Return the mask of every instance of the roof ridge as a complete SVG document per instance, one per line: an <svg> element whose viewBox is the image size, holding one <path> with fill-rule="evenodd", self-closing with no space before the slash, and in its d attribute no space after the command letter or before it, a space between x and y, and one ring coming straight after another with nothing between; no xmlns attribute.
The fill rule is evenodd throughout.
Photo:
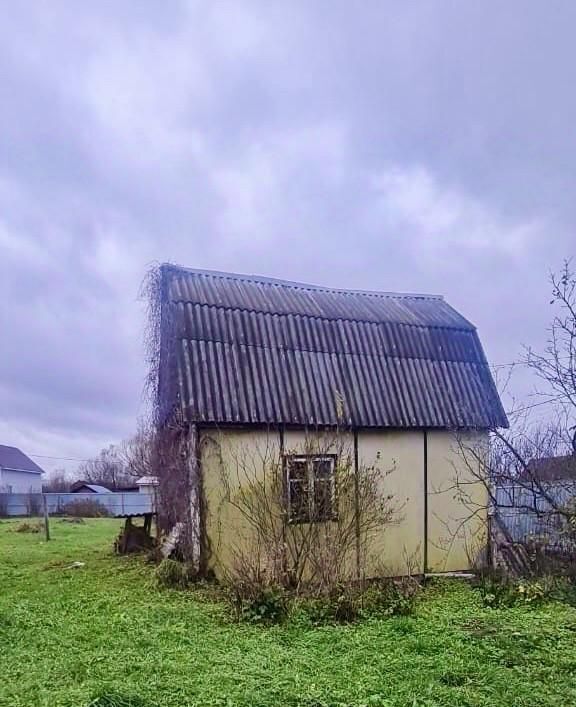
<svg viewBox="0 0 576 707"><path fill-rule="evenodd" d="M355 295L393 299L424 299L438 301L444 301L444 297L438 294L395 292L338 288L295 281L286 280L264 276L193 268L169 263L165 263L161 265L168 270L221 279L226 279L287 288L330 293L338 293L346 295Z"/></svg>

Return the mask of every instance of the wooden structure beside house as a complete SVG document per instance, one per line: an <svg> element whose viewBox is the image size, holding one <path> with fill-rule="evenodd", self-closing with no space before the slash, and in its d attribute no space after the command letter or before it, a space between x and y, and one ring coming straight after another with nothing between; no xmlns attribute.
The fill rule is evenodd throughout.
<svg viewBox="0 0 576 707"><path fill-rule="evenodd" d="M180 426L187 438L187 457L194 493L190 506L200 535L201 562L220 576L242 551L259 552L251 543L252 530L234 500L246 490L248 468L257 474L268 461L280 474L287 511L282 517L288 533L297 523L339 523L338 470L344 456L350 460L357 479L367 468L379 468L383 493L396 499L399 510L394 523L371 535L362 572L366 575L468 570L485 545L485 513L470 510L454 490L455 468L464 480L468 469L456 443L456 435L486 447L489 429L508 425L475 327L439 296L342 290L252 276L189 269L164 264L158 273L159 348L157 402L159 427ZM466 489L473 504L487 506L483 484L472 484ZM166 470L159 469L160 490Z"/></svg>

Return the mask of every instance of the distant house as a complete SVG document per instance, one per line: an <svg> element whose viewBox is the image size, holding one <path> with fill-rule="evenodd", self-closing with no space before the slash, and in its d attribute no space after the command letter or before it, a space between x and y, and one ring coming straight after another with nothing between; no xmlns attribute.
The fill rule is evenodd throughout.
<svg viewBox="0 0 576 707"><path fill-rule="evenodd" d="M528 464L524 476L530 479L543 482L569 481L576 481L576 454L551 457L545 457L538 459L531 460Z"/></svg>
<svg viewBox="0 0 576 707"><path fill-rule="evenodd" d="M42 476L44 470L19 449L15 447L4 445L0 445L0 492L5 493L41 493L42 489Z"/></svg>
<svg viewBox="0 0 576 707"><path fill-rule="evenodd" d="M404 573L410 562L413 572L470 569L473 552L484 544L486 490L473 478L455 443L455 431L485 448L490 430L508 424L475 327L439 296L343 290L253 276L195 270L166 265L160 269L158 403L159 425L178 424L187 441L187 460L199 480L195 490L201 553L204 563L220 575L233 565L239 549L252 551L253 529L237 511L237 498L247 494L247 473L264 474L262 459L269 459L276 486L282 485L286 507L275 514L285 538L292 538L299 528L316 523L345 525L348 520L338 489L340 470L350 463L358 480L365 469L376 466L381 472L381 490L403 504L397 523L374 534L364 552L367 575ZM460 519L471 514L452 484L456 468L462 480L470 478L466 493L476 510L465 525ZM361 550L358 541L355 563L359 567ZM453 538L446 529L457 527Z"/></svg>
<svg viewBox="0 0 576 707"><path fill-rule="evenodd" d="M94 484L81 480L80 480L71 485L70 492L73 493L92 493L96 494L111 493L118 493L139 492L139 486L135 484L127 486L116 486L111 488L102 484Z"/></svg>
<svg viewBox="0 0 576 707"><path fill-rule="evenodd" d="M111 492L108 488L102 485L95 484L91 484L83 481L78 481L71 485L70 492L73 493L80 493L107 494Z"/></svg>

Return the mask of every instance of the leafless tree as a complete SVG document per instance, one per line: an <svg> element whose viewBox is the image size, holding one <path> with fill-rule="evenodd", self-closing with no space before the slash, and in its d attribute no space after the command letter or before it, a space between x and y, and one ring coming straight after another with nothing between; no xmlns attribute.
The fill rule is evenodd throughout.
<svg viewBox="0 0 576 707"><path fill-rule="evenodd" d="M551 324L546 348L541 354L528 347L525 362L541 381L545 382L547 389L541 393L548 396L551 390L570 423L570 430L574 432L576 421L576 273L572 268L570 261L566 261L559 275L551 274L552 297L550 303L557 308ZM571 436L572 449L576 452L576 431Z"/></svg>
<svg viewBox="0 0 576 707"><path fill-rule="evenodd" d="M154 455L155 434L153 429L141 421L135 435L122 441L118 444L113 444L101 451L98 456L81 464L78 469L79 476L84 480L90 483L101 484L112 489L116 489L133 485L135 481L143 476L151 476L156 475L156 471Z"/></svg>
<svg viewBox="0 0 576 707"><path fill-rule="evenodd" d="M510 425L508 430L492 429L490 447L470 443L466 435L455 433L454 437L461 463L454 473L453 488L461 502L463 510L462 524L472 514L486 518L486 502L470 491L479 484L483 485L489 506L505 541L511 543L513 539L500 521L510 512L527 515L534 520L534 526L555 537L555 543L576 539L576 431L576 274L567 260L559 275L553 273L550 278L552 295L550 303L555 309L545 349L540 353L529 347L518 365L525 366L535 374L541 385L536 394L536 402L518 407L508 413ZM534 420L535 411L540 413L543 403L547 405L545 418L541 414Z"/></svg>
<svg viewBox="0 0 576 707"><path fill-rule="evenodd" d="M132 485L135 481L135 477L126 467L120 455L119 448L115 445L111 445L104 449L94 458L80 464L78 468L78 473L81 479L90 483L103 485L112 490Z"/></svg>
<svg viewBox="0 0 576 707"><path fill-rule="evenodd" d="M66 470L62 469L55 469L47 475L42 485L42 491L45 493L65 493L69 491L71 482Z"/></svg>
<svg viewBox="0 0 576 707"><path fill-rule="evenodd" d="M129 475L135 480L144 476L152 476L156 475L156 471L154 463L154 430L148 425L141 421L135 435L123 441L118 445L117 452L117 456L123 467L124 472Z"/></svg>

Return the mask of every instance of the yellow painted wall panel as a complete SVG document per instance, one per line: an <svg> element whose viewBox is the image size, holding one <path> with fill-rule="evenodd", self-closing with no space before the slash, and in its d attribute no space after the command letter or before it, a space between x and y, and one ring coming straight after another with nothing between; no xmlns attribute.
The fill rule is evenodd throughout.
<svg viewBox="0 0 576 707"><path fill-rule="evenodd" d="M207 508L206 525L210 553L209 565L220 577L224 567L232 567L239 553L254 552L254 534L252 526L241 509L247 506L238 496L242 493L248 493L251 486L266 477L272 478L274 465L278 463L280 455L279 436L277 432L244 429L240 430L224 429L212 431L203 431L201 435L201 460L203 469L205 496Z"/></svg>
<svg viewBox="0 0 576 707"><path fill-rule="evenodd" d="M428 431L428 484L429 492L428 513L429 517L428 528L429 539L428 562L430 571L440 572L469 570L482 561L486 545L487 493L485 485L478 480L480 469L477 456L487 451L488 433L454 433L446 431Z"/></svg>
<svg viewBox="0 0 576 707"><path fill-rule="evenodd" d="M366 552L366 576L397 575L424 572L424 431L359 430L358 435L360 474L366 467L377 466L381 476L381 491L384 496L391 495L396 511L394 523L373 534ZM211 552L208 565L220 576L224 567L232 567L239 552L255 552L254 535L249 522L235 504L239 494L246 491L251 479L260 479L274 468L281 483L280 436L277 431L221 429L217 431L203 431L201 435L201 452L207 510L206 526ZM471 511L456 496L453 488L455 475L465 481L469 476L467 467L460 457L452 432L428 431L428 569L435 571L467 570L471 567L471 557L485 547L485 513L477 513L473 521L459 526L461 520ZM286 431L284 438L285 453L339 453L344 458L353 459L354 441L352 433L307 433L303 431ZM474 503L478 506L485 505L486 495L483 484L468 488ZM487 445L487 434L472 436L473 443ZM351 575L356 560L349 557ZM279 507L276 522L281 523L282 511Z"/></svg>
<svg viewBox="0 0 576 707"><path fill-rule="evenodd" d="M424 505L424 456L423 433L419 431L377 431L361 430L358 437L359 459L359 467L376 465L382 471L382 490L385 495L391 494L396 508L396 523L385 528L372 539L368 553L367 572L368 576L389 575L402 575L409 572L416 573L423 573Z"/></svg>

